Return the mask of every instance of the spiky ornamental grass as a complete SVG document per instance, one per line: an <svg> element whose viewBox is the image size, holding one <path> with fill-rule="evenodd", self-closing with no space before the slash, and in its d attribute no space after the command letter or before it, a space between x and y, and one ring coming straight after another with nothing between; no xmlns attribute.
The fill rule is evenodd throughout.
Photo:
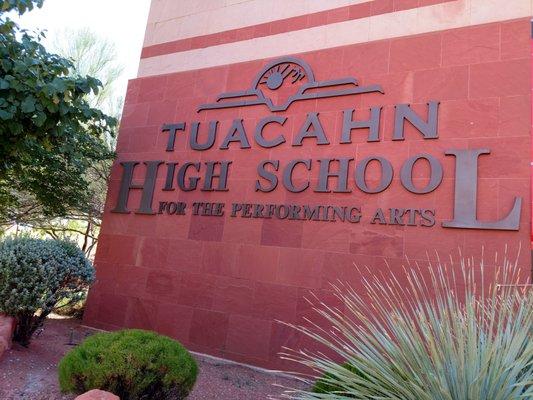
<svg viewBox="0 0 533 400"><path fill-rule="evenodd" d="M314 370L322 386L330 387L330 393L314 393L310 390L288 389L282 397L293 399L389 399L412 400L496 400L533 399L533 289L525 285L518 285L521 274L516 262L510 262L507 257L496 267L489 267L461 257L460 264L436 262L423 267L407 264L404 268L406 282L401 283L395 276L362 278L363 294L344 282L333 286L334 294L346 306L344 311L327 305L315 297L311 302L315 311L332 326L326 329L311 321L305 326L287 324L335 353L339 359L335 360L321 352L288 349L282 354L282 358L298 362ZM294 374L301 379L311 384L310 376ZM342 366L340 359L352 367Z"/></svg>

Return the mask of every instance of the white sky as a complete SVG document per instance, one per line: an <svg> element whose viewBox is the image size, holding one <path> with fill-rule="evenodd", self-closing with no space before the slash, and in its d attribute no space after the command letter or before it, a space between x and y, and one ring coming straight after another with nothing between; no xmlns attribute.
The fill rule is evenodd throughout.
<svg viewBox="0 0 533 400"><path fill-rule="evenodd" d="M115 44L118 55L118 62L124 66L124 73L116 88L121 91L120 95L125 95L127 80L136 77L150 4L151 0L45 0L43 8L34 10L24 15L18 22L22 27L30 29L41 29L47 31L48 40L52 41L55 35L61 34L66 29L75 29L87 27L99 35L106 38Z"/></svg>

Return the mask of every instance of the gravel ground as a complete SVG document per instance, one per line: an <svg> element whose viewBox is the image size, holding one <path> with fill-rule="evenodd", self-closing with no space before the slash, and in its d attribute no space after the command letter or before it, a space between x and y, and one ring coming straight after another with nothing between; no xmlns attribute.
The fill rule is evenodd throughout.
<svg viewBox="0 0 533 400"><path fill-rule="evenodd" d="M0 362L0 400L73 400L75 396L61 394L58 387L56 368L58 362L65 353L73 347L69 342L77 343L92 331L81 326L78 320L62 319L50 319L45 323L45 328L33 341L28 349L15 345L12 350L4 354ZM266 399L270 396L278 398L283 390L275 385L290 386L299 386L298 382L272 374L265 373L237 365L227 364L203 357L196 357L200 368L200 373L193 393L189 396L188 400L213 400L217 399L232 400L253 400Z"/></svg>

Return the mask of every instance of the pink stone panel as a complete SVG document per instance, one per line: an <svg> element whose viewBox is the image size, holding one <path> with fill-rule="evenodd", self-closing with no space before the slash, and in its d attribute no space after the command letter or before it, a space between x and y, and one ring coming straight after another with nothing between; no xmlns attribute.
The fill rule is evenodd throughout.
<svg viewBox="0 0 533 400"><path fill-rule="evenodd" d="M476 26L465 29L447 31L442 34L442 65L465 65L499 60L500 56L500 31L501 27L497 24Z"/></svg>
<svg viewBox="0 0 533 400"><path fill-rule="evenodd" d="M218 349L224 348L228 330L229 314L220 312L196 308L193 313L189 337L189 341L194 344L207 348Z"/></svg>
<svg viewBox="0 0 533 400"><path fill-rule="evenodd" d="M264 320L242 316L235 314L229 318L228 332L226 344L226 350L233 353L241 354L247 357L261 358L267 361L269 357L271 332L273 323L271 320Z"/></svg>
<svg viewBox="0 0 533 400"><path fill-rule="evenodd" d="M87 392L77 397L76 396L76 400L120 400L120 398L112 393L96 389Z"/></svg>

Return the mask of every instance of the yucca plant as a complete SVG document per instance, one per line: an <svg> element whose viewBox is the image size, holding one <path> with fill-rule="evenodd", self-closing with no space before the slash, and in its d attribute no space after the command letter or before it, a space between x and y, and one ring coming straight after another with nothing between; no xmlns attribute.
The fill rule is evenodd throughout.
<svg viewBox="0 0 533 400"><path fill-rule="evenodd" d="M294 374L310 385L317 379L321 387L328 387L330 392L295 389L287 389L282 397L293 399L388 399L411 400L498 400L533 399L533 291L524 281L516 262L510 262L507 257L494 268L461 257L460 263L448 262L427 263L424 267L407 264L404 268L405 280L393 275L386 277L369 275L369 271L360 270L363 290L355 291L347 282L333 285L334 293L344 305L344 310L327 305L315 297L310 300L317 314L326 320L330 328L309 320L305 325L288 325L311 338L337 356L326 355L322 352L302 349L286 349L281 357L300 363L314 371L314 375Z"/></svg>

